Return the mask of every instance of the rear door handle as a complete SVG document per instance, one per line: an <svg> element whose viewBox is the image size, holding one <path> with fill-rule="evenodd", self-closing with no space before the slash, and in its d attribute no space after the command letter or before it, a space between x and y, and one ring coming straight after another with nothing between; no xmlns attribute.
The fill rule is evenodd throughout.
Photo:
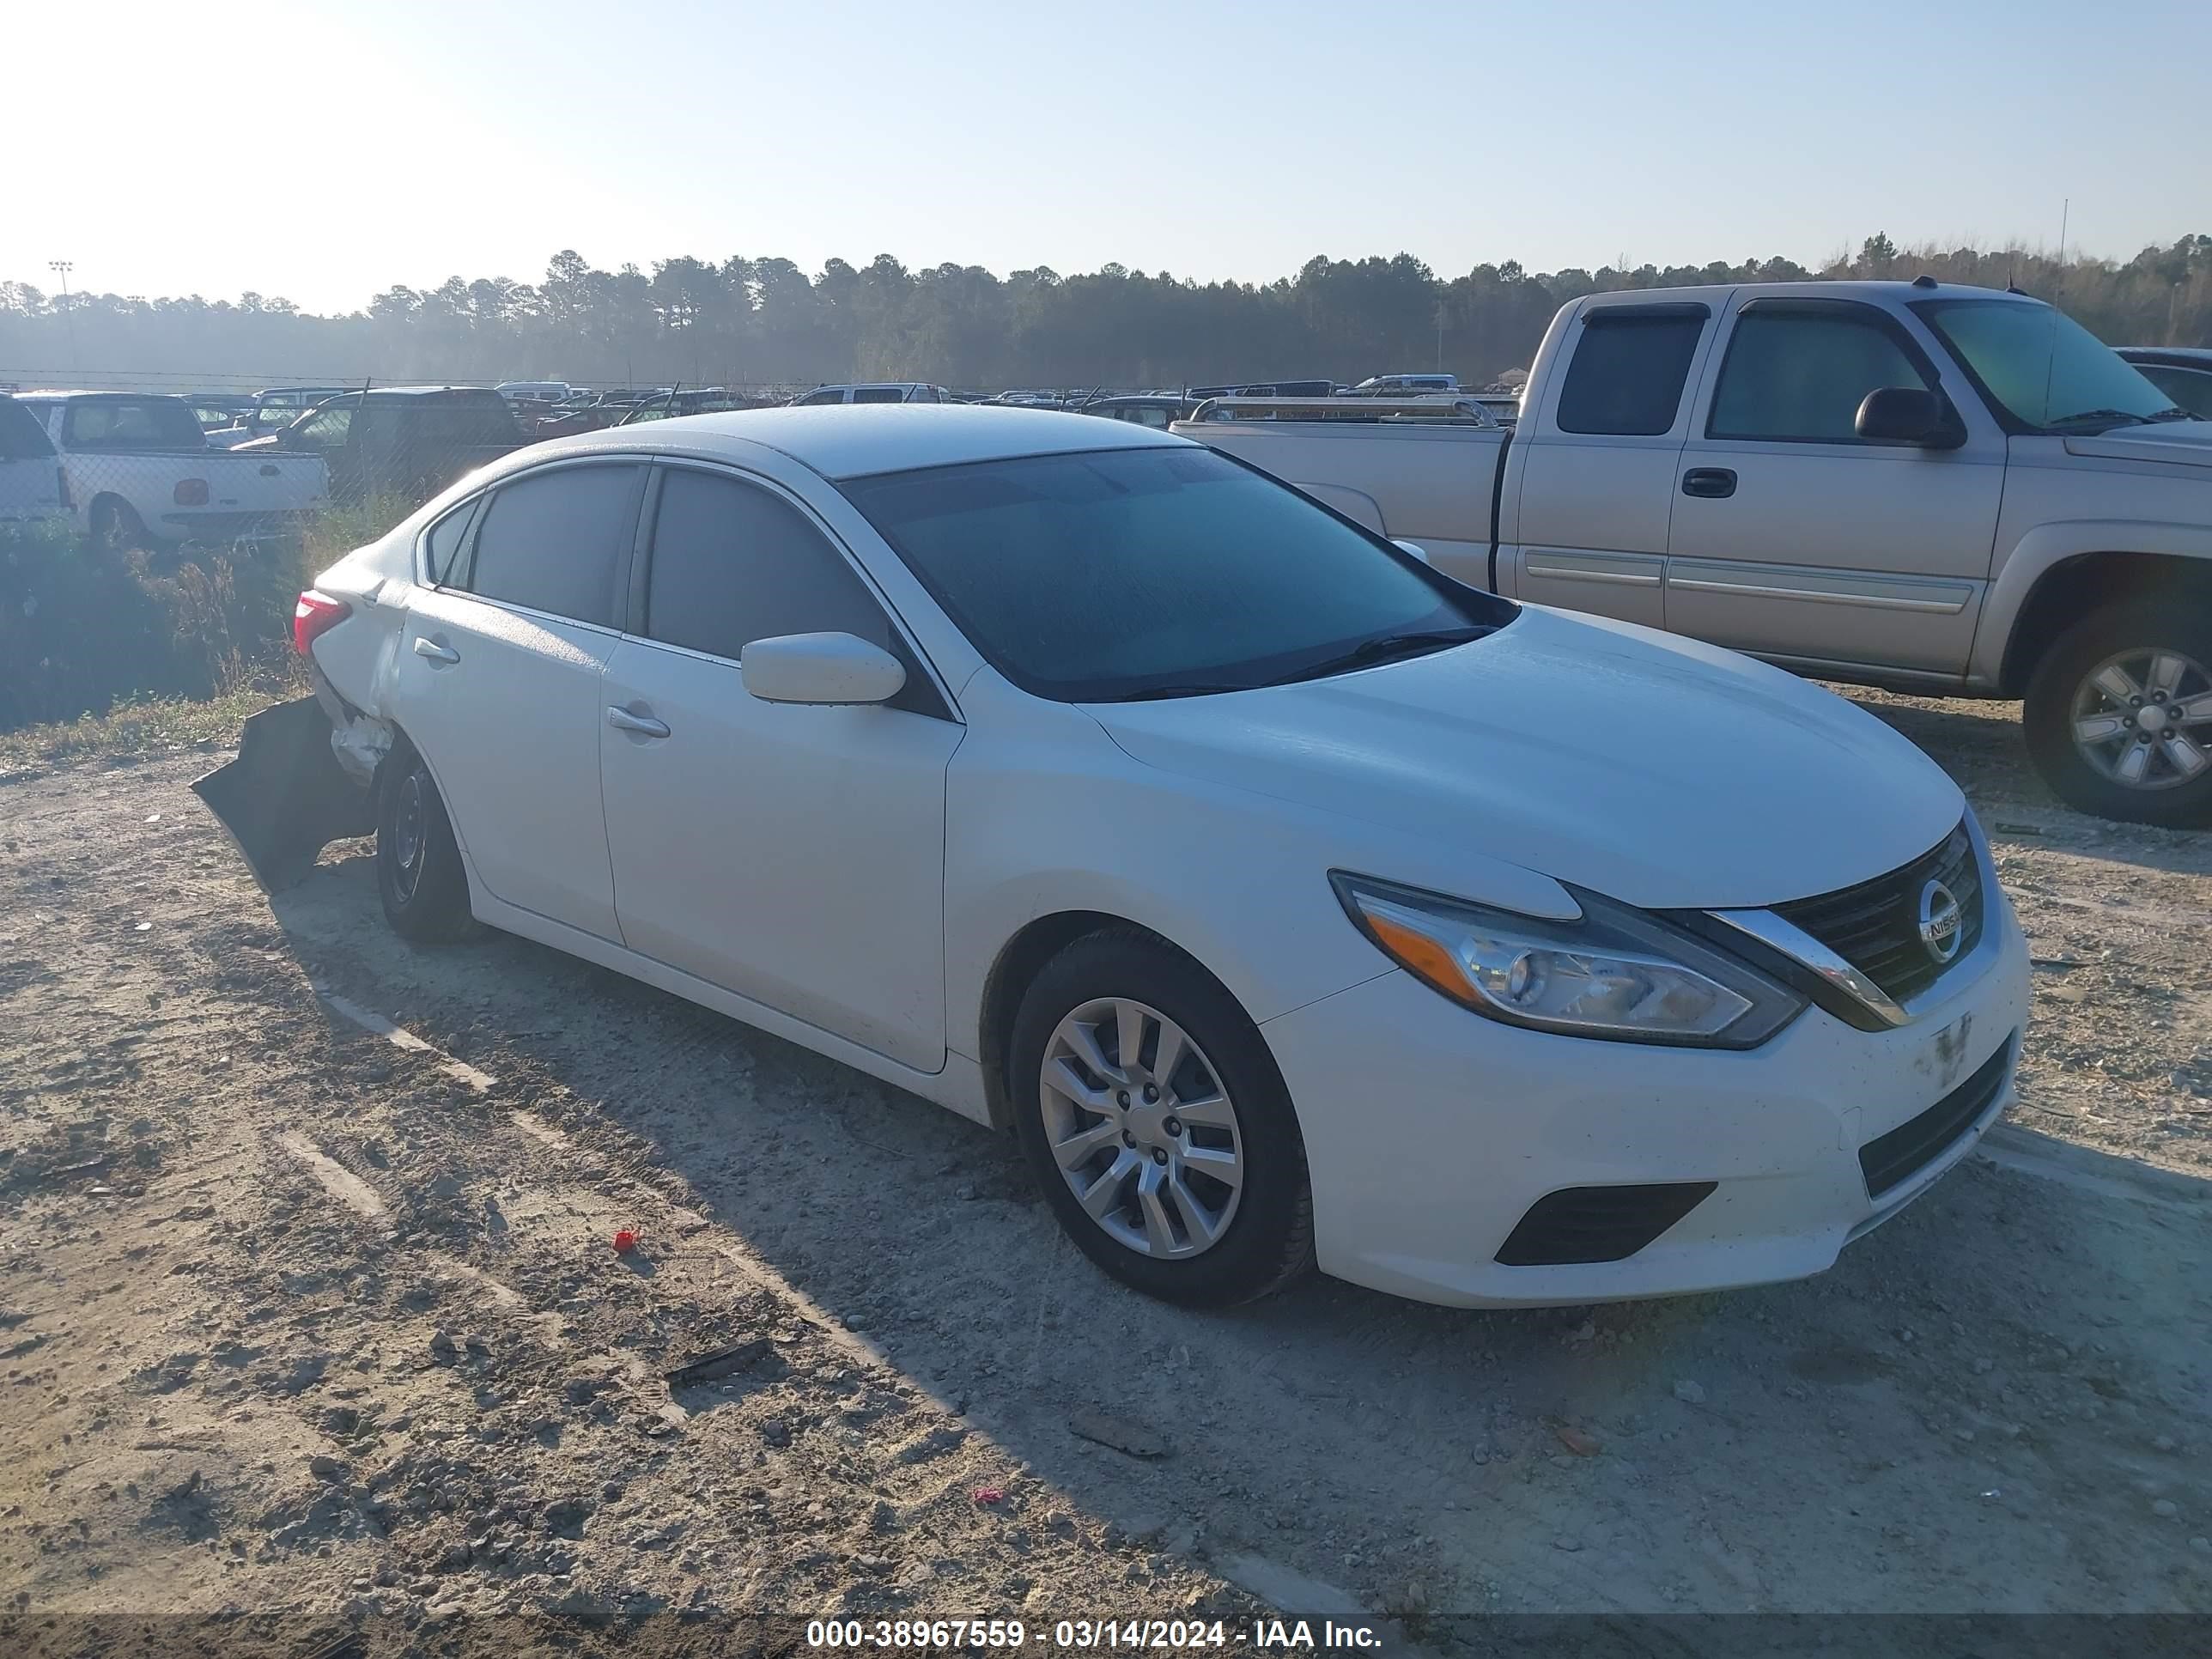
<svg viewBox="0 0 2212 1659"><path fill-rule="evenodd" d="M671 729L667 724L657 719L634 714L628 709L617 706L610 706L606 711L607 723L615 729L654 738L665 738L671 735Z"/></svg>
<svg viewBox="0 0 2212 1659"><path fill-rule="evenodd" d="M1697 467L1687 470L1681 477L1681 493L1694 497L1720 499L1733 496L1737 485L1737 474L1731 469L1711 467Z"/></svg>
<svg viewBox="0 0 2212 1659"><path fill-rule="evenodd" d="M413 641L412 649L415 654L441 665L454 665L460 660L459 653L427 637L418 636Z"/></svg>

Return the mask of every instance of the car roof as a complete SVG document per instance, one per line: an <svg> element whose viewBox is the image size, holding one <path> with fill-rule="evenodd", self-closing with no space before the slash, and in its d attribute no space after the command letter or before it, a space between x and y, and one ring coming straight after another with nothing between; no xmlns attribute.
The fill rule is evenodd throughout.
<svg viewBox="0 0 2212 1659"><path fill-rule="evenodd" d="M21 399L45 398L94 399L106 398L139 400L159 398L184 402L189 400L179 394L160 392L144 392L109 389L65 389L42 388L25 391L12 394Z"/></svg>
<svg viewBox="0 0 2212 1659"><path fill-rule="evenodd" d="M741 459L750 445L772 448L831 480L1000 459L1117 448L1187 445L1188 441L1144 427L1076 414L983 405L940 404L837 404L718 412L553 440L516 453L518 464L591 451L654 449Z"/></svg>
<svg viewBox="0 0 2212 1659"><path fill-rule="evenodd" d="M2034 295L1969 284L1879 279L1819 279L1791 282L1742 282L1669 288L1662 287L1610 291L1573 302L1589 309L1692 302L1723 305L1731 295L1743 294L1757 297L1864 299L1874 294L1908 300L1955 299L2010 301L2024 304L2048 304Z"/></svg>

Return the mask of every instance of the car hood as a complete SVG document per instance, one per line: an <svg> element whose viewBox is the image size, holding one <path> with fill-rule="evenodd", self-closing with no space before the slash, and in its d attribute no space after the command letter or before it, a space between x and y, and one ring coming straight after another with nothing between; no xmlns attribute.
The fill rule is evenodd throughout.
<svg viewBox="0 0 2212 1659"><path fill-rule="evenodd" d="M1844 699L1749 659L1646 629L1527 606L1508 627L1474 643L1374 669L1250 691L1162 701L1085 705L1125 753L1164 770L1377 825L1504 861L1648 908L1755 908L1826 892L1884 873L1931 849L1955 827L1965 807L1957 787L1908 740Z"/></svg>
<svg viewBox="0 0 2212 1659"><path fill-rule="evenodd" d="M2166 422L2153 425L2116 428L2104 434L2069 436L2063 441L2067 453L2077 456L2180 464L2212 471L2212 421Z"/></svg>

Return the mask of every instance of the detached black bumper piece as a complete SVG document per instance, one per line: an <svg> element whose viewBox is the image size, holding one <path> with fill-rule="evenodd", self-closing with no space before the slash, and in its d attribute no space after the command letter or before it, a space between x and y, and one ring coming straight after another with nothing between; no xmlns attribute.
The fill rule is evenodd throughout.
<svg viewBox="0 0 2212 1659"><path fill-rule="evenodd" d="M191 787L228 831L264 890L273 892L298 883L311 870L322 847L332 840L370 835L375 827L369 792L346 775L331 750L331 723L313 696L266 708L245 720L237 758L196 780Z"/></svg>
<svg viewBox="0 0 2212 1659"><path fill-rule="evenodd" d="M1954 1145L1988 1109L2002 1091L2018 1041L2015 1034L1967 1079L1927 1110L1861 1147L1859 1158L1869 1197L1875 1200L1907 1180Z"/></svg>
<svg viewBox="0 0 2212 1659"><path fill-rule="evenodd" d="M1550 1193L1533 1204L1494 1257L1501 1266L1526 1267L1618 1261L1628 1258L1656 1239L1717 1188L1715 1182L1571 1188Z"/></svg>

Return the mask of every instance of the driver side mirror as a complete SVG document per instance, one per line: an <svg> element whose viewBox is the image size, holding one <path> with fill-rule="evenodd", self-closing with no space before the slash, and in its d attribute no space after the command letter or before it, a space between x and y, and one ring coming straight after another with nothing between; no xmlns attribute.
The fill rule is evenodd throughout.
<svg viewBox="0 0 2212 1659"><path fill-rule="evenodd" d="M1956 448L1965 442L1966 432L1949 401L1941 392L1921 387L1894 386L1878 388L1868 393L1857 410L1854 424L1856 433L1863 439L1939 449Z"/></svg>
<svg viewBox="0 0 2212 1659"><path fill-rule="evenodd" d="M741 678L748 694L769 702L822 705L880 704L896 696L907 680L905 667L889 653L848 633L828 632L779 636L754 641L744 646L740 660Z"/></svg>

